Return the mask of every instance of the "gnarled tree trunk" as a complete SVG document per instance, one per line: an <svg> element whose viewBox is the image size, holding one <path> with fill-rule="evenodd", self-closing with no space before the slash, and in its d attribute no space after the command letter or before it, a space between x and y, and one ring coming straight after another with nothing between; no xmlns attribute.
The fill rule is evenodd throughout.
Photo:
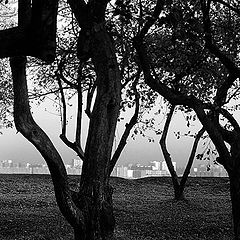
<svg viewBox="0 0 240 240"><path fill-rule="evenodd" d="M86 239L111 239L113 232L115 222L113 214L112 199L112 190L110 185L109 187L109 178L108 174L109 170L113 143L116 125L119 113L121 84L120 83L120 77L114 49L112 41L104 28L96 27L96 32L93 33L91 46L92 52L92 59L97 75L97 93L95 103L91 113L89 129L85 152L85 159L83 165L80 187L81 194L87 200L86 205L85 217L87 221ZM81 229L75 229L76 235L81 235Z"/></svg>

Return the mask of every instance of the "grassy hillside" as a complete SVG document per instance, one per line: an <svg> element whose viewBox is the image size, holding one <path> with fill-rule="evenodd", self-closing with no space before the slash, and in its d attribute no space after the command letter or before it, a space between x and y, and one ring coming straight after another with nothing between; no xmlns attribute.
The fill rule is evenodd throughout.
<svg viewBox="0 0 240 240"><path fill-rule="evenodd" d="M116 235L119 240L168 240L179 239L190 240L205 239L212 240L216 239L221 240L229 240L233 238L232 230L231 209L228 178L190 178L186 190L186 194L187 201L183 201L177 202L173 200L173 192L170 178L149 178L134 180L129 180L117 178L112 178L111 182L114 188L114 207L117 224L116 229ZM0 239L5 240L58 240L72 240L73 238L71 227L67 224L61 215L55 202L53 188L50 177L48 176L26 175L0 175ZM77 182L77 177L70 177L73 187Z"/></svg>

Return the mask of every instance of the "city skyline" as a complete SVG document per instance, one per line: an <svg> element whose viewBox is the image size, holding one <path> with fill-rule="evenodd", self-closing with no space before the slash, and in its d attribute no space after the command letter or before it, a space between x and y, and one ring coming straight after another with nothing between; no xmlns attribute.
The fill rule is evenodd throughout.
<svg viewBox="0 0 240 240"><path fill-rule="evenodd" d="M166 161L153 161L145 165L139 163L135 164L121 165L116 165L112 171L111 176L119 177L123 178L132 179L148 177L171 177ZM24 164L10 160L2 160L0 163L0 174L50 174L47 164L32 164L28 163ZM227 177L228 175L225 169L220 165L215 164L210 167L205 164L198 164L198 167L192 167L189 174L190 177ZM66 171L70 175L81 175L83 161L79 159L72 159L70 164L65 164ZM184 168L178 167L176 162L173 163L174 168L178 176L182 176L184 172Z"/></svg>
<svg viewBox="0 0 240 240"><path fill-rule="evenodd" d="M25 139L21 134L16 131L15 126L11 129L0 129L3 133L0 137L0 146L1 150L0 155L0 160L6 159L10 159L17 161L35 163L45 163L42 157L32 144ZM33 105L32 109L34 114L33 115L36 121L46 132L60 153L65 164L68 164L72 159L77 157L75 153L70 149L60 140L59 136L61 132L61 124L59 116L56 115L53 108L49 102L42 103L40 106ZM127 145L125 147L121 155L117 164L135 163L139 162L145 163L149 161L160 160L164 160L159 143L160 135L156 135L151 132L148 134L153 137L155 141L150 143L147 138L148 137L136 136L134 140L129 136ZM176 115L178 116L174 116L173 122L171 124L167 141L169 151L172 157L172 160L178 163L178 165L184 167L188 159L193 142L193 138L182 137L179 141L173 133L180 130L187 133L188 129L181 114ZM123 128L120 124L117 129L116 134L116 140L113 147L114 151L122 134ZM86 117L83 122L83 146L85 142L87 133L88 123ZM73 128L71 123L68 129L68 135L70 139L74 135ZM199 127L197 122L196 125L191 129L198 129ZM199 150L201 152L201 145Z"/></svg>

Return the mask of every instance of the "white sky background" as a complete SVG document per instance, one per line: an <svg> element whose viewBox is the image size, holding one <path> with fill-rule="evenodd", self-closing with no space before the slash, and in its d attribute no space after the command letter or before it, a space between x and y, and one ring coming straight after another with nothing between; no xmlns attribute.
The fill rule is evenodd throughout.
<svg viewBox="0 0 240 240"><path fill-rule="evenodd" d="M23 137L20 133L16 133L16 128L11 129L2 129L3 135L0 135L0 160L10 159L17 163L17 162L30 163L45 163L43 159L34 146ZM59 136L61 132L61 124L59 116L53 114L55 111L50 102L46 102L39 106L33 106L33 115L35 120L46 132L60 153L65 163L70 164L72 159L77 157L74 151L65 146L60 139ZM117 164L139 163L146 164L151 161L158 161L163 160L163 158L159 144L160 135L156 135L152 133L148 133L155 138L155 143L149 143L147 138L138 135L134 141L130 136L126 146ZM186 123L182 114L177 112L170 126L170 130L168 136L168 148L173 160L177 162L177 166L184 166L188 158L192 144L193 139L188 137L182 137L178 141L173 133L180 130L184 133L190 129L186 127ZM123 127L126 122L121 122L118 126L116 133L116 140L113 147L115 149L123 130ZM83 127L83 142L85 142L88 125L87 118L84 116ZM73 122L69 122L68 133L69 138L74 137ZM195 126L189 128L198 130L200 127L196 121ZM130 113L126 113L126 118L130 118Z"/></svg>

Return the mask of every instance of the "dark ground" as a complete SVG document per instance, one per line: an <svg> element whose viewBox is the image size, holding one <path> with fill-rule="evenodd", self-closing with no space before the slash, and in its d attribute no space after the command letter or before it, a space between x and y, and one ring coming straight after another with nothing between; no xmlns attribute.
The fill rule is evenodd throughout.
<svg viewBox="0 0 240 240"><path fill-rule="evenodd" d="M114 188L114 206L117 225L116 230L117 239L126 240L198 240L202 239L215 240L228 240L233 239L232 229L231 208L229 192L229 182L227 178L190 178L186 188L186 194L187 201L183 201L177 202L173 200L173 192L170 178L149 178L134 180L129 180L117 178L112 178L111 182ZM68 240L73 239L72 230L62 217L55 202L54 194L50 176L36 175L0 175L0 239L3 240ZM77 176L71 176L70 178L73 184L77 182Z"/></svg>

